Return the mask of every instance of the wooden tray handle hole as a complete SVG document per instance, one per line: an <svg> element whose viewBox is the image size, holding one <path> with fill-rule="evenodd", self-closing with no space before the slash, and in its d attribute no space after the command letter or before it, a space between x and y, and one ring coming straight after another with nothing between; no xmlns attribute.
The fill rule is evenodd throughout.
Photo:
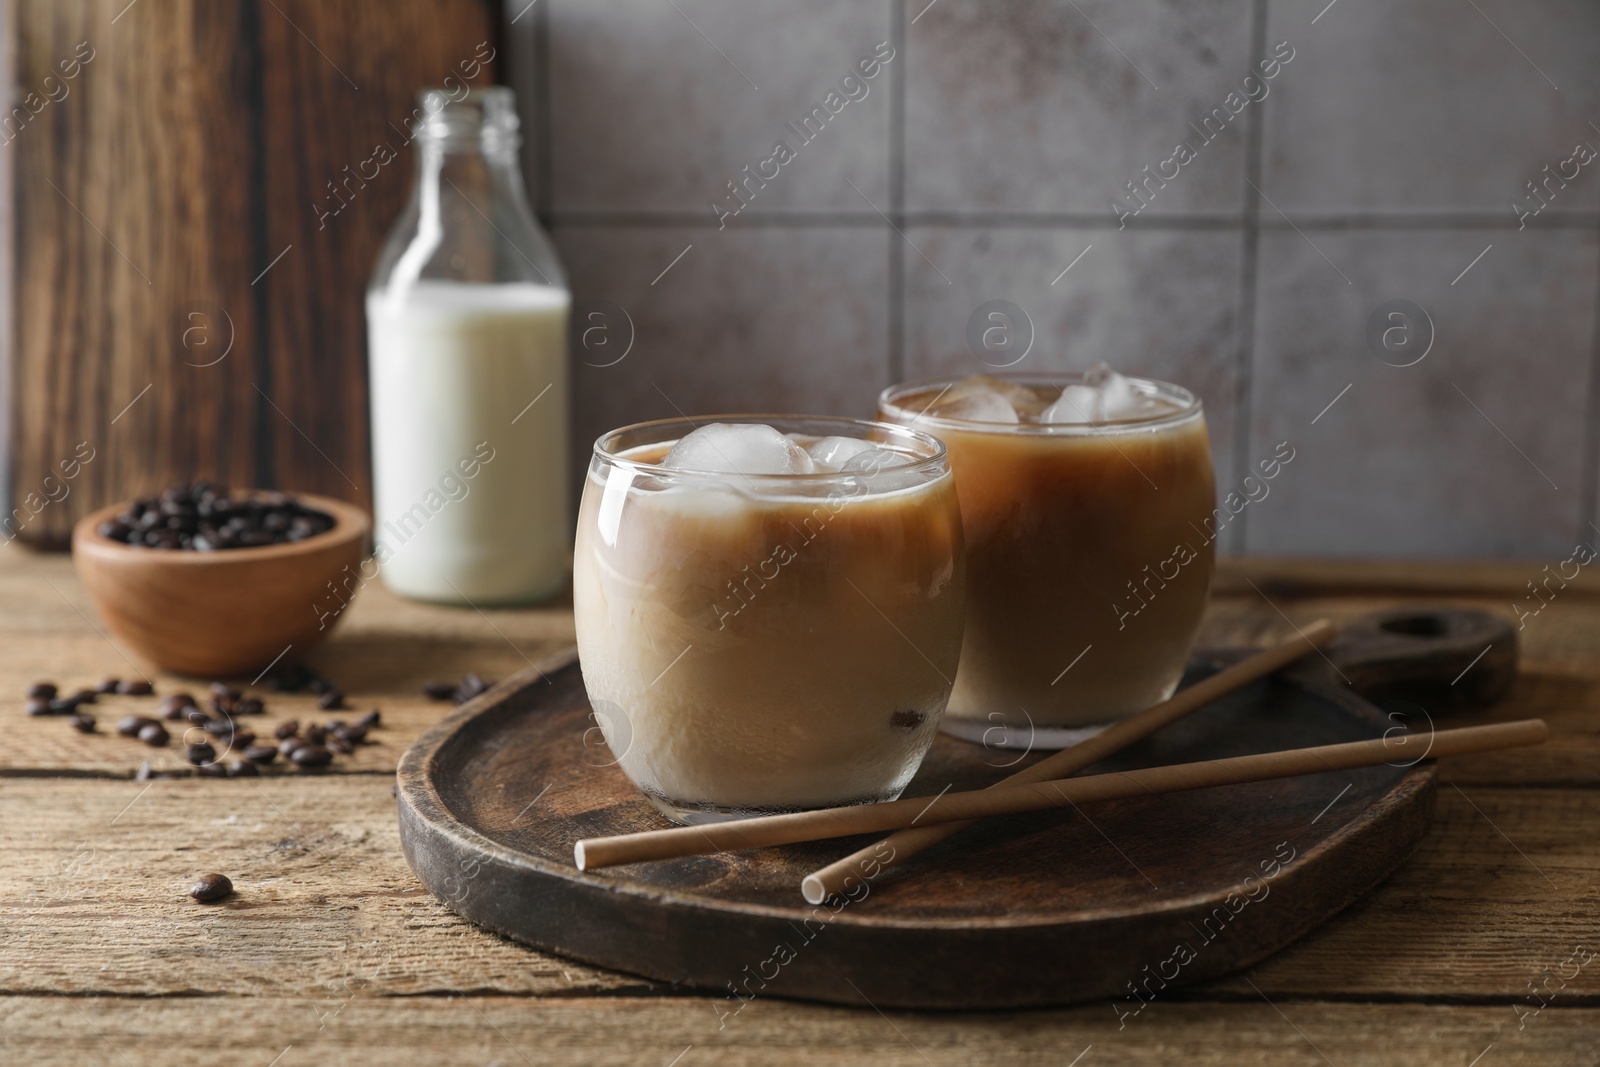
<svg viewBox="0 0 1600 1067"><path fill-rule="evenodd" d="M1386 620L1380 624L1380 629L1390 633L1416 637L1443 637L1449 633L1449 626L1446 620L1437 615L1429 614L1418 614Z"/></svg>

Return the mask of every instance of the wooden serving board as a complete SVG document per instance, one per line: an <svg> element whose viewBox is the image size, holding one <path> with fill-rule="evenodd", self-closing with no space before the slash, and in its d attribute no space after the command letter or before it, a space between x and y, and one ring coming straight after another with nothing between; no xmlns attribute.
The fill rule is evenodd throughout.
<svg viewBox="0 0 1600 1067"><path fill-rule="evenodd" d="M1246 967L1287 945L1361 896L1397 868L1418 844L1432 817L1436 776L1432 763L1347 771L994 820L972 828L871 884L866 895L811 907L799 895L802 876L871 840L860 838L581 872L571 862L577 839L664 826L665 821L610 762L588 707L574 652L566 652L497 687L434 727L406 754L399 768L400 830L406 857L426 888L463 916L515 939L584 961L725 995L729 1015L756 997L777 996L883 1008L1011 1008L1111 998L1130 1013L1167 989ZM1434 708L1493 698L1515 671L1516 637L1506 624L1480 612L1391 613L1348 628L1329 651L1207 707L1091 771L1172 763L1371 738L1391 729L1428 729ZM984 787L1034 759L940 736L906 795ZM1406 700L1387 713L1346 686L1340 674L1371 690L1402 681ZM1190 682L1242 653L1197 656Z"/></svg>

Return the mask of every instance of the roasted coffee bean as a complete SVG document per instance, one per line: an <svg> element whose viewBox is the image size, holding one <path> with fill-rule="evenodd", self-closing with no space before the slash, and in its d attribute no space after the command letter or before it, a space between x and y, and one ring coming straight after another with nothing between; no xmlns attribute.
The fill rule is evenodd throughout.
<svg viewBox="0 0 1600 1067"><path fill-rule="evenodd" d="M96 692L102 695L113 694L117 692L120 684L120 680L116 678L106 678L96 688Z"/></svg>
<svg viewBox="0 0 1600 1067"><path fill-rule="evenodd" d="M216 749L209 742L200 742L200 743L188 745L186 751L186 758L188 762L197 766L213 762L216 756Z"/></svg>
<svg viewBox="0 0 1600 1067"><path fill-rule="evenodd" d="M323 710L340 710L346 707L343 691L337 688L331 688L322 694L318 702L319 708Z"/></svg>
<svg viewBox="0 0 1600 1067"><path fill-rule="evenodd" d="M230 746L236 749L241 749L253 743L257 736L252 731L236 729L229 739Z"/></svg>
<svg viewBox="0 0 1600 1067"><path fill-rule="evenodd" d="M370 729L381 725L381 713L379 709L374 708L356 720L354 724L365 729Z"/></svg>
<svg viewBox="0 0 1600 1067"><path fill-rule="evenodd" d="M93 733L96 729L96 720L94 716L86 713L77 713L70 717L69 722L76 731L83 733Z"/></svg>
<svg viewBox="0 0 1600 1067"><path fill-rule="evenodd" d="M264 714L265 710L264 704L261 700L253 698L246 698L237 702L233 710L235 715L257 715Z"/></svg>
<svg viewBox="0 0 1600 1067"><path fill-rule="evenodd" d="M457 684L449 682L436 682L425 683L422 688L425 695L430 699L443 702L453 700L457 691Z"/></svg>
<svg viewBox="0 0 1600 1067"><path fill-rule="evenodd" d="M255 762L244 760L233 760L227 766L227 777L235 777L258 776L260 772Z"/></svg>
<svg viewBox="0 0 1600 1067"><path fill-rule="evenodd" d="M26 694L29 698L48 701L56 697L58 690L55 684L45 682L31 684Z"/></svg>
<svg viewBox="0 0 1600 1067"><path fill-rule="evenodd" d="M458 687L454 698L456 703L464 703L474 698L489 689L492 685L475 673L469 673L464 675Z"/></svg>
<svg viewBox="0 0 1600 1067"><path fill-rule="evenodd" d="M50 714L59 715L69 715L75 713L81 702L74 697L57 697L49 702Z"/></svg>
<svg viewBox="0 0 1600 1067"><path fill-rule="evenodd" d="M199 776L206 777L222 778L227 776L227 769L225 765L217 760L199 765L194 769Z"/></svg>
<svg viewBox="0 0 1600 1067"><path fill-rule="evenodd" d="M25 707L26 713L30 716L46 716L56 714L52 700L44 698L30 698L26 703Z"/></svg>
<svg viewBox="0 0 1600 1067"><path fill-rule="evenodd" d="M164 747L169 743L170 737L169 733L160 723L150 722L139 730L137 736L140 741L152 747Z"/></svg>
<svg viewBox="0 0 1600 1067"><path fill-rule="evenodd" d="M211 721L211 717L205 712L197 708L192 708L185 711L185 716L188 722L192 725L203 727L207 722Z"/></svg>
<svg viewBox="0 0 1600 1067"><path fill-rule="evenodd" d="M367 728L359 725L341 725L330 730L331 735L353 744L363 741L367 734Z"/></svg>
<svg viewBox="0 0 1600 1067"><path fill-rule="evenodd" d="M288 720L278 725L274 733L276 737L281 740L297 735L299 731L299 724L298 720Z"/></svg>
<svg viewBox="0 0 1600 1067"><path fill-rule="evenodd" d="M156 721L142 716L127 716L119 721L116 728L117 734L124 737L136 737L141 729Z"/></svg>
<svg viewBox="0 0 1600 1067"><path fill-rule="evenodd" d="M319 744L323 742L327 735L327 731L325 727L313 724L303 730L303 737L311 744Z"/></svg>
<svg viewBox="0 0 1600 1067"><path fill-rule="evenodd" d="M234 890L230 879L220 873L205 873L198 878L189 890L189 895L197 901L204 904L221 900L232 894Z"/></svg>
<svg viewBox="0 0 1600 1067"><path fill-rule="evenodd" d="M354 745L349 741L343 738L336 736L329 736L325 742L325 746L333 752L346 755L351 754L354 750Z"/></svg>
<svg viewBox="0 0 1600 1067"><path fill-rule="evenodd" d="M215 737L228 737L234 733L235 727L232 719L220 718L212 718L201 724L205 732Z"/></svg>
<svg viewBox="0 0 1600 1067"><path fill-rule="evenodd" d="M130 679L119 682L116 692L124 695L137 696L145 696L152 695L154 691L152 683L144 679Z"/></svg>
<svg viewBox="0 0 1600 1067"><path fill-rule="evenodd" d="M94 689L85 687L77 690L68 698L77 704L93 704L97 702L98 694Z"/></svg>
<svg viewBox="0 0 1600 1067"><path fill-rule="evenodd" d="M181 718L188 709L196 706L194 698L190 693L182 692L162 697L159 706L160 713L169 720Z"/></svg>
<svg viewBox="0 0 1600 1067"><path fill-rule="evenodd" d="M288 757L300 767L314 768L326 766L332 761L332 752L322 745L308 744L295 749Z"/></svg>
<svg viewBox="0 0 1600 1067"><path fill-rule="evenodd" d="M224 487L208 485L170 487L157 497L134 500L123 513L97 527L103 537L129 544L146 544L154 547L215 550L306 539L333 529L334 518L305 506L284 493L260 493L233 499Z"/></svg>
<svg viewBox="0 0 1600 1067"><path fill-rule="evenodd" d="M218 681L210 683L209 689L214 699L231 703L235 702L241 698L242 693L223 682Z"/></svg>
<svg viewBox="0 0 1600 1067"><path fill-rule="evenodd" d="M286 757L292 757L293 753L302 747L306 746L307 742L298 737L290 737L282 740L278 747L278 751Z"/></svg>
<svg viewBox="0 0 1600 1067"><path fill-rule="evenodd" d="M277 747L265 744L251 744L244 748L242 754L244 758L256 763L267 764L272 763L280 753Z"/></svg>

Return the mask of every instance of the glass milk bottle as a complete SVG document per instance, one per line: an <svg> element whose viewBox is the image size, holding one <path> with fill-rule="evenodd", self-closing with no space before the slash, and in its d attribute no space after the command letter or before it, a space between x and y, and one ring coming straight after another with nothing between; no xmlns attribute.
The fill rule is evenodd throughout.
<svg viewBox="0 0 1600 1067"><path fill-rule="evenodd" d="M419 169L412 198L386 240L367 294L376 552L385 584L401 595L431 601L480 604L535 601L555 595L565 584L569 549L567 324L570 296L558 259L528 206L518 167L519 123L509 88L479 88L458 101L442 90L425 90L414 142Z"/></svg>

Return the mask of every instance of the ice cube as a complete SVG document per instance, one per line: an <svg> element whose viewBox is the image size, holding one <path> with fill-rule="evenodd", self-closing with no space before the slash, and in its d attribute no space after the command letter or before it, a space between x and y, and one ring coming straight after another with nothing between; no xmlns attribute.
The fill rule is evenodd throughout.
<svg viewBox="0 0 1600 1067"><path fill-rule="evenodd" d="M1104 421L1104 397L1100 389L1084 384L1071 384L1064 388L1059 398L1042 413L1040 421L1049 424L1083 424Z"/></svg>
<svg viewBox="0 0 1600 1067"><path fill-rule="evenodd" d="M679 440L661 461L664 466L688 471L753 475L793 475L814 473L816 468L810 456L795 441L768 425L711 423L696 429Z"/></svg>
<svg viewBox="0 0 1600 1067"><path fill-rule="evenodd" d="M857 438L838 436L828 436L819 439L807 448L807 452L820 470L829 471L837 471L855 456L865 453L879 451L871 442Z"/></svg>
<svg viewBox="0 0 1600 1067"><path fill-rule="evenodd" d="M1041 421L1054 424L1097 423L1145 417L1161 413L1167 406L1157 399L1140 392L1131 381L1101 361L1085 373L1083 383L1066 386L1057 400L1041 415Z"/></svg>
<svg viewBox="0 0 1600 1067"><path fill-rule="evenodd" d="M929 404L929 413L941 417L971 421L998 423L1017 423L1019 418L1016 410L1001 390L995 388L999 383L994 379L983 376L974 376L953 385Z"/></svg>
<svg viewBox="0 0 1600 1067"><path fill-rule="evenodd" d="M852 456L840 469L842 474L856 476L867 491L875 493L888 492L912 487L920 482L924 476L907 469L910 459L906 454L891 449L871 447Z"/></svg>

